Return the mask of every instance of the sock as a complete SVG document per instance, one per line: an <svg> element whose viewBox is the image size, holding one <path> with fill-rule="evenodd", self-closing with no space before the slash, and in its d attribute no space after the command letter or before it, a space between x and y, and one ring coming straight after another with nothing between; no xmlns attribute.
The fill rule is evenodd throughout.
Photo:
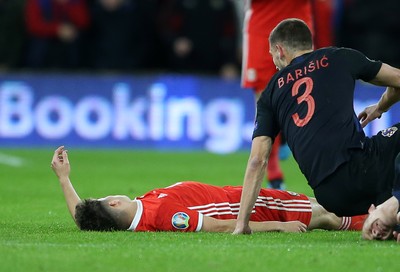
<svg viewBox="0 0 400 272"><path fill-rule="evenodd" d="M358 216L346 217L342 217L342 222L339 228L339 230L362 230L363 224L367 215L360 215Z"/></svg>

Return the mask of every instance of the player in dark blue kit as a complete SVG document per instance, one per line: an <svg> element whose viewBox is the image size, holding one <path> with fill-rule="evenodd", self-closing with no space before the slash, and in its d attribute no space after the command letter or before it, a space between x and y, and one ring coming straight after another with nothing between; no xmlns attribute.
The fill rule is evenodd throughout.
<svg viewBox="0 0 400 272"><path fill-rule="evenodd" d="M400 99L400 70L378 61L372 61L356 50L331 47L313 51L311 32L303 21L296 19L289 19L281 22L269 35L270 53L279 72L272 78L257 104L257 114L250 157L248 163L245 176L238 222L234 233L251 233L248 222L251 209L260 190L265 168L274 138L281 130L302 172L313 189L317 199L326 209L339 215L357 215L370 211L376 215L378 221L371 222L371 228L372 238L387 238L386 235L398 221L397 216L400 194L400 182L395 182L395 160L400 151L400 123L371 138L366 137L362 128L371 121L379 117ZM378 103L367 108L357 117L353 108L353 100L355 81L359 79L375 84L388 87ZM376 209L370 204L379 205Z"/></svg>

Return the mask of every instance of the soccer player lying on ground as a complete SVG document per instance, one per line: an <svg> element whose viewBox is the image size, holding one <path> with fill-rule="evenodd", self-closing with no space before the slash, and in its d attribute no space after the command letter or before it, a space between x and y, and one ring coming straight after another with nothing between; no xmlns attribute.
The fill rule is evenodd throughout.
<svg viewBox="0 0 400 272"><path fill-rule="evenodd" d="M121 230L140 231L185 231L232 232L235 228L242 187L238 186L227 186L221 187L194 182L179 182L171 186L161 189L156 189L132 200L125 196L109 196L102 198L81 200L74 188L69 178L70 168L67 152L62 146L55 150L51 166L58 178L66 200L69 211L78 227L82 230L107 231ZM250 225L253 231L266 231L301 232L314 229L339 230L361 230L365 215L349 217L338 217L332 213L329 213L313 199L301 194L271 189L262 189L252 213Z"/></svg>

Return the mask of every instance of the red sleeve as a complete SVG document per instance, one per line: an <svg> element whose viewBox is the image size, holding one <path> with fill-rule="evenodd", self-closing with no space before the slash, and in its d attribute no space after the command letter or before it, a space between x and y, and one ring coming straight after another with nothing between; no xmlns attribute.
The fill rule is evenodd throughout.
<svg viewBox="0 0 400 272"><path fill-rule="evenodd" d="M196 211L191 210L185 207L178 205L169 205L163 204L160 208L158 213L159 215L156 221L156 226L157 230L166 231L172 231L191 232L200 231L202 224L203 216Z"/></svg>
<svg viewBox="0 0 400 272"><path fill-rule="evenodd" d="M134 219L129 230L140 231L171 231L192 232L201 230L203 219L203 215L202 215L196 211L191 210L187 208L168 201L160 201L160 199L153 200L151 199L138 200L138 209Z"/></svg>

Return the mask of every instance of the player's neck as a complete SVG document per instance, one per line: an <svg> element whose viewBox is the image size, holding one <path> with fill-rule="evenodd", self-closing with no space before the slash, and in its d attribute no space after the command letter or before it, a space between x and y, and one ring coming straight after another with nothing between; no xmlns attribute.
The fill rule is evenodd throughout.
<svg viewBox="0 0 400 272"><path fill-rule="evenodd" d="M127 207L124 212L125 214L123 221L124 220L123 224L128 226L127 227L127 228L130 226L136 214L137 210L137 202L135 201L131 201Z"/></svg>
<svg viewBox="0 0 400 272"><path fill-rule="evenodd" d="M312 48L311 50L307 50L299 51L294 52L290 59L288 63L289 63L294 59L305 54L310 53L313 51Z"/></svg>

